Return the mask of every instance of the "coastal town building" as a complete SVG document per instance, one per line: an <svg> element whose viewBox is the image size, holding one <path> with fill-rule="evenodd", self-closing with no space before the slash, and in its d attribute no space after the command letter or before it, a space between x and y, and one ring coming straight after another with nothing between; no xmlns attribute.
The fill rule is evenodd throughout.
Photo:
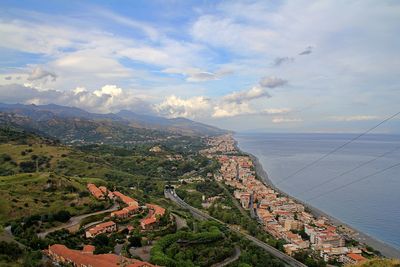
<svg viewBox="0 0 400 267"><path fill-rule="evenodd" d="M146 262L135 259L128 258L114 254L100 254L94 255L93 253L96 247L89 245L84 246L82 251L70 249L63 245L59 244L55 244L48 247L44 252L55 264L60 265L60 264L69 266L80 267L147 267L155 267L157 266Z"/></svg>
<svg viewBox="0 0 400 267"><path fill-rule="evenodd" d="M324 217L315 218L313 214L307 212L303 204L298 203L290 197L284 196L272 188L256 178L253 161L250 156L235 155L236 150L235 143L231 135L225 135L208 139L208 143L211 147L202 151L203 154L217 159L220 164L219 173L214 176L217 181L222 182L234 189L233 195L239 202L243 208L251 210L257 216L259 221L263 224L265 230L278 239L283 239L289 243L284 245L285 252L290 255L299 250L311 248L319 253L324 260L335 259L341 262L354 262L362 260L361 251L357 248L349 248L345 246L345 239L343 234L339 233L338 229L330 223L328 219ZM308 238L295 234L303 230Z"/></svg>
<svg viewBox="0 0 400 267"><path fill-rule="evenodd" d="M108 222L101 223L94 226L87 230L85 233L86 238L92 238L98 235L98 234L107 233L113 232L117 230L117 226L115 222L111 221L106 221Z"/></svg>
<svg viewBox="0 0 400 267"><path fill-rule="evenodd" d="M362 262L366 260L366 258L359 254L351 253L347 253L349 254L343 255L341 257L341 262L343 262L345 264L357 264Z"/></svg>

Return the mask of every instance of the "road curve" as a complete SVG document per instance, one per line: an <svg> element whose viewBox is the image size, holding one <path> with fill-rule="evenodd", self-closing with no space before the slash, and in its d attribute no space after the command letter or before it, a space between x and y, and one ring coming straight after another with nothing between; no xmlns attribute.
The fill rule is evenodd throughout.
<svg viewBox="0 0 400 267"><path fill-rule="evenodd" d="M191 206L185 202L177 195L173 189L165 189L164 192L165 197L171 200L176 203L180 206L189 210L193 214L195 218L202 220L213 220L218 222L228 227L232 231L243 236L254 244L286 263L287 266L298 267L307 267L306 265L300 262L284 253L262 241L254 237L231 227L227 224L199 210Z"/></svg>
<svg viewBox="0 0 400 267"><path fill-rule="evenodd" d="M52 232L66 228L69 228L78 224L85 218L89 217L90 216L100 214L114 211L119 209L119 205L116 203L114 203L112 207L108 209L94 212L86 214L79 215L77 216L71 217L69 221L63 224L56 227L51 228L46 230L46 231L39 233L36 235L40 238L43 238L48 234Z"/></svg>

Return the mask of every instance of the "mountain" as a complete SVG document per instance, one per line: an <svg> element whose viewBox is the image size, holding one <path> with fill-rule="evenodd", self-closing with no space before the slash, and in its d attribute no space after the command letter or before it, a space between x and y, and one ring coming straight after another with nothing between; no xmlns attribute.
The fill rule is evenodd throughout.
<svg viewBox="0 0 400 267"><path fill-rule="evenodd" d="M134 126L141 126L147 128L156 129L160 129L172 132L188 135L219 135L227 133L228 131L220 129L216 127L201 123L197 122L184 118L177 118L169 119L161 117L156 116L139 114L126 110L122 110L115 114L120 117L127 120Z"/></svg>
<svg viewBox="0 0 400 267"><path fill-rule="evenodd" d="M168 119L161 117L138 114L125 110L121 111L116 114L111 113L107 114L101 114L91 113L78 108L62 106L53 104L44 105L2 104L0 104L0 124L5 124L19 127L45 135L58 138L65 142L82 142L86 143L101 142L114 144L119 143L146 142L150 141L155 142L166 138L172 135L206 136L223 134L227 132L218 128L186 119L182 118L172 119Z"/></svg>

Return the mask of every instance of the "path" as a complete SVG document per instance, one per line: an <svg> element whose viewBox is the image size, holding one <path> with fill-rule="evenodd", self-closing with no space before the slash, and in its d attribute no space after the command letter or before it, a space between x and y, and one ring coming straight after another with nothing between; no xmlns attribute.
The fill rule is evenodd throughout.
<svg viewBox="0 0 400 267"><path fill-rule="evenodd" d="M226 266L230 264L239 259L239 258L241 254L240 248L237 246L235 246L235 250L233 255L232 256L225 259L221 262L213 264L211 267L221 267Z"/></svg>
<svg viewBox="0 0 400 267"><path fill-rule="evenodd" d="M117 203L113 203L115 204L110 208L106 210L103 210L86 214L75 216L70 218L68 222L53 228L48 229L45 231L37 234L39 238L43 238L48 234L55 231L67 228L71 228L74 226L79 225L82 220L93 215L96 215L114 211L119 209L119 205Z"/></svg>

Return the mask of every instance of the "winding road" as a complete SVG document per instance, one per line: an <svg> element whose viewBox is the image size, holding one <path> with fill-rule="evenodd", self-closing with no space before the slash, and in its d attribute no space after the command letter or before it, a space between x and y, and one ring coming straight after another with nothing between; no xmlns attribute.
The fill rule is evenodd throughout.
<svg viewBox="0 0 400 267"><path fill-rule="evenodd" d="M63 229L68 229L73 227L79 224L84 219L90 216L95 215L101 214L114 211L119 209L119 205L115 202L112 207L106 210L103 210L86 214L71 217L69 221L59 226L48 229L45 231L37 234L39 238L43 238L48 234L55 231Z"/></svg>
<svg viewBox="0 0 400 267"><path fill-rule="evenodd" d="M165 189L164 192L165 197L171 200L183 208L187 209L192 213L194 217L200 220L213 220L218 222L228 227L232 231L244 237L269 253L283 261L287 266L298 267L307 267L306 265L298 261L275 248L260 240L248 234L244 233L239 230L234 228L229 225L191 206L182 200L176 193L174 189Z"/></svg>

